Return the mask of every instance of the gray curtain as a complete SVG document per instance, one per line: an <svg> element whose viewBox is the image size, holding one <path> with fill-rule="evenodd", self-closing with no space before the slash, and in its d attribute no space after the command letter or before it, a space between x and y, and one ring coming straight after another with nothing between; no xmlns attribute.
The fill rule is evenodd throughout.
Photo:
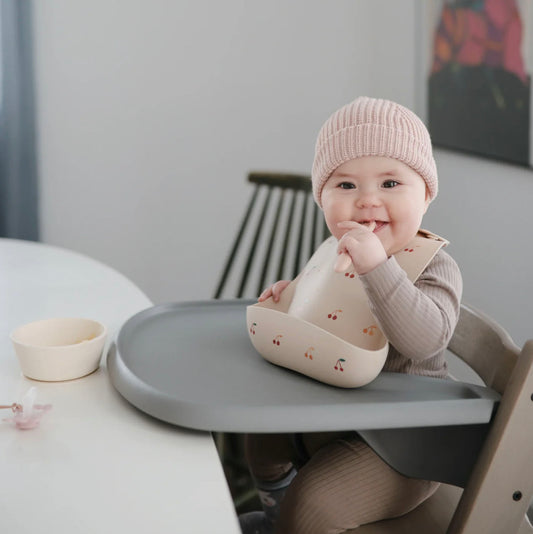
<svg viewBox="0 0 533 534"><path fill-rule="evenodd" d="M30 0L0 0L0 41L1 53L0 78L0 237L7 237L31 240L39 240L38 216L38 191L36 158L34 88L32 45L32 8Z"/></svg>

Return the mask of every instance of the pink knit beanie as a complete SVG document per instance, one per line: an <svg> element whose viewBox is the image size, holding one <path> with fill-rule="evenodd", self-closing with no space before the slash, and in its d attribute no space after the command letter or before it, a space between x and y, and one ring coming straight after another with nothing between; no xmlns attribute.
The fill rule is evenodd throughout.
<svg viewBox="0 0 533 534"><path fill-rule="evenodd" d="M406 164L414 170L425 180L431 201L436 197L438 190L438 182L436 164L432 154L432 147L429 132L421 120L412 112L403 106L387 100L360 97L332 114L322 127L318 135L312 171L312 183L315 200L321 206L321 196L324 185L334 170L344 162L363 156L387 156L398 160Z"/></svg>

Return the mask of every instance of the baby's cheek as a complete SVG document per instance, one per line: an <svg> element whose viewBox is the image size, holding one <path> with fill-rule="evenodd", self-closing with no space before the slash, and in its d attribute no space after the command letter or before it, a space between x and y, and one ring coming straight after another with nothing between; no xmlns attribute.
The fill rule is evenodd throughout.
<svg viewBox="0 0 533 534"><path fill-rule="evenodd" d="M347 230L341 229L339 229L337 225L337 221L334 221L326 219L326 224L332 236L333 235L338 241L343 236L346 231Z"/></svg>

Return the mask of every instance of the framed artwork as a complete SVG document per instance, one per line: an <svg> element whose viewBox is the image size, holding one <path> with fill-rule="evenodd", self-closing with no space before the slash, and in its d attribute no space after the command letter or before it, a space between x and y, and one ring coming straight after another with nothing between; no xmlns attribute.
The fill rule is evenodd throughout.
<svg viewBox="0 0 533 534"><path fill-rule="evenodd" d="M532 99L531 77L533 69L533 8L531 0L420 0L420 58L421 70L419 111L428 126L435 146L440 146L526 166L533 166Z"/></svg>

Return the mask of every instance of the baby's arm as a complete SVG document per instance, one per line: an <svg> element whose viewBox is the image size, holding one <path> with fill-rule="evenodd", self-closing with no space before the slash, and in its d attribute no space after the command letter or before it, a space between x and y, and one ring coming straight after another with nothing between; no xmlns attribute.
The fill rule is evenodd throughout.
<svg viewBox="0 0 533 534"><path fill-rule="evenodd" d="M462 287L462 278L457 264L446 252L440 251L431 262L414 285L393 257L366 274L360 277L368 297L372 311L389 341L400 353L415 360L422 360L430 357L445 349L452 335L458 320Z"/></svg>

